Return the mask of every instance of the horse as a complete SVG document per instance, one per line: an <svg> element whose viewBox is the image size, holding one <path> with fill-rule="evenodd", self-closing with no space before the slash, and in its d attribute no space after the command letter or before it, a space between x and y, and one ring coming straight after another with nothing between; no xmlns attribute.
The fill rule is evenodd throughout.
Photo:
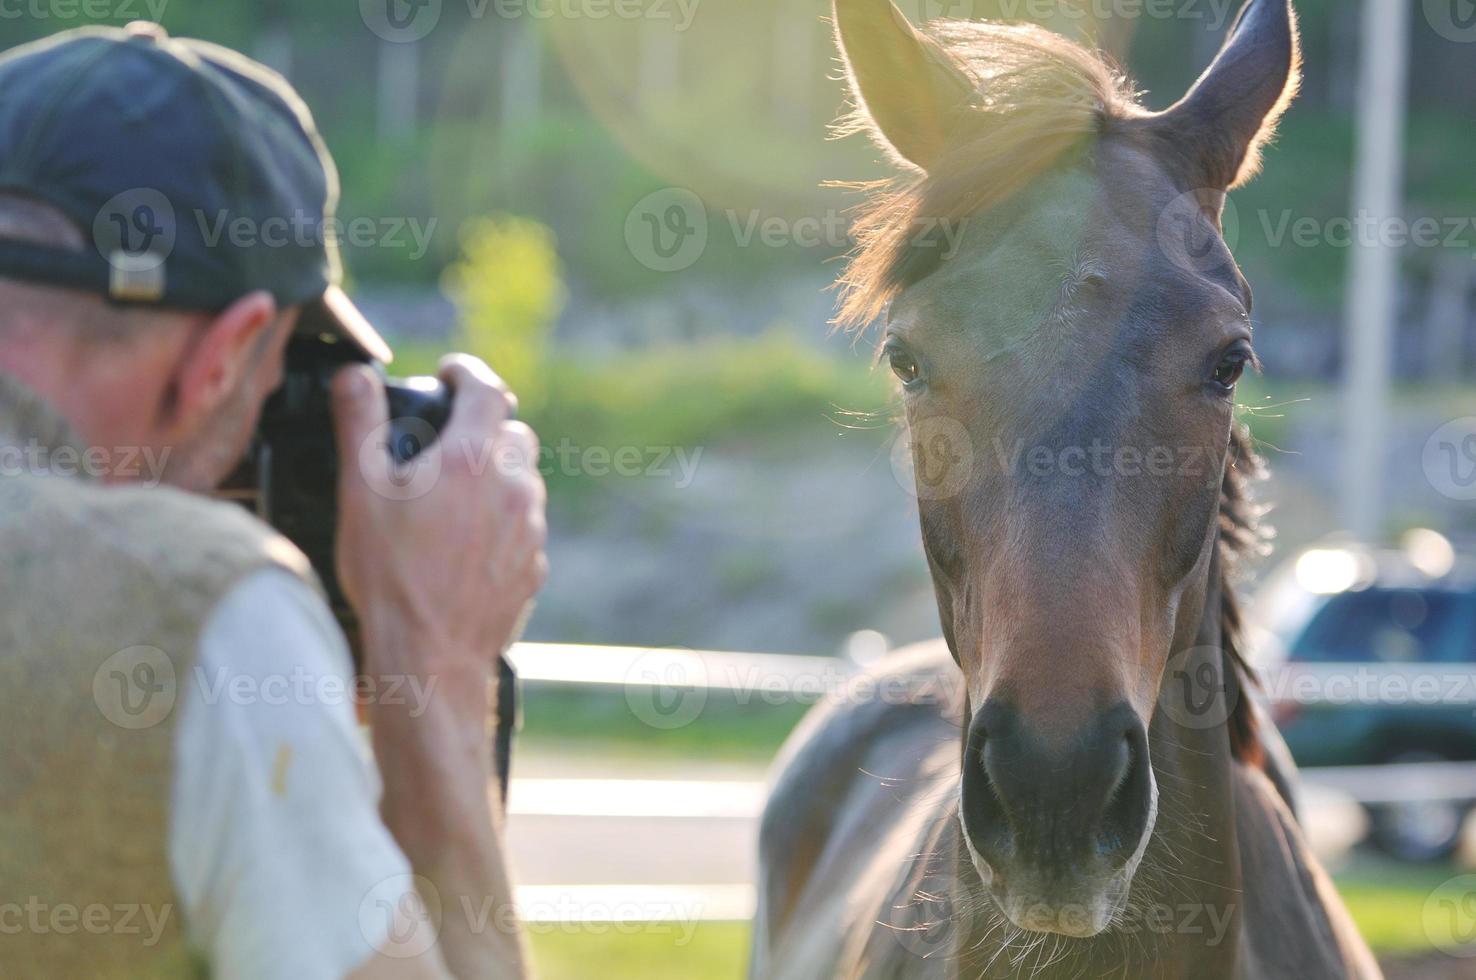
<svg viewBox="0 0 1476 980"><path fill-rule="evenodd" d="M942 627L942 640L894 653L809 715L783 749L760 827L758 901L749 968L753 980L1047 978L1379 978L1379 969L1296 822L1293 765L1259 700L1240 648L1241 616L1231 584L1236 559L1262 542L1248 488L1259 463L1234 407L1236 382L1258 364L1252 343L1252 293L1226 245L1221 222L1227 193L1251 178L1300 80L1300 46L1291 0L1249 0L1211 65L1177 104L1157 113L1142 106L1129 80L1096 50L1029 24L944 20L915 28L889 0L833 0L832 17L854 108L841 130L869 134L899 174L870 186L855 224L858 245L841 280L840 323L885 325L877 356L897 376L924 546Z"/></svg>

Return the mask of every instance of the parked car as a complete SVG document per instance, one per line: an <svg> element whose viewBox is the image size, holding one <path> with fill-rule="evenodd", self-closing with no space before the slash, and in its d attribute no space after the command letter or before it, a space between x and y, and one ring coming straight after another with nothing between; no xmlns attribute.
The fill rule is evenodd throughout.
<svg viewBox="0 0 1476 980"><path fill-rule="evenodd" d="M1431 531L1414 532L1405 551L1375 551L1351 546L1315 547L1271 575L1253 605L1252 618L1258 627L1251 654L1261 669L1273 714L1295 760L1301 768L1476 761L1476 562L1458 559L1448 541ZM1394 856L1414 862L1446 858L1459 845L1463 824L1475 800L1420 799L1368 805L1373 843Z"/></svg>

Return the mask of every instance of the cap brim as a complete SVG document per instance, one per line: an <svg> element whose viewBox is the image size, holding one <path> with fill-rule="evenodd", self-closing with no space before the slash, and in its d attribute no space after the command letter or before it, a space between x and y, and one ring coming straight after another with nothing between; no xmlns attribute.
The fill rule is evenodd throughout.
<svg viewBox="0 0 1476 980"><path fill-rule="evenodd" d="M319 298L303 304L299 325L300 330L313 333L326 332L346 339L375 361L389 364L394 358L390 347L340 287L331 284Z"/></svg>

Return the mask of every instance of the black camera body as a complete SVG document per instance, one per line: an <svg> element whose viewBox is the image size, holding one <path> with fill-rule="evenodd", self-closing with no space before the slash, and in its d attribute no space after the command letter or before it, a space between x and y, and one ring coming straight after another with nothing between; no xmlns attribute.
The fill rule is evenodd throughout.
<svg viewBox="0 0 1476 980"><path fill-rule="evenodd" d="M283 384L264 405L257 431L245 458L217 495L239 502L290 540L306 555L324 587L330 607L348 639L357 666L362 664L358 616L345 596L336 570L335 555L338 519L338 483L340 463L333 426L330 387L332 376L345 365L370 362L365 355L340 339L325 337L293 337L287 349ZM385 379L389 421L385 450L400 463L408 462L433 443L451 416L452 391L435 378ZM506 795L512 736L517 717L517 678L504 655L499 663L498 725L493 755Z"/></svg>
<svg viewBox="0 0 1476 980"><path fill-rule="evenodd" d="M358 654L357 616L344 595L335 566L339 461L332 420L330 386L333 375L347 364L371 362L348 344L331 338L293 338L287 351L283 384L264 406L254 440L240 466L222 489L222 495L241 502L294 543L306 555L322 583L332 609ZM451 392L433 378L385 379L391 428L385 441L390 454L400 462L409 462L431 443L450 418Z"/></svg>

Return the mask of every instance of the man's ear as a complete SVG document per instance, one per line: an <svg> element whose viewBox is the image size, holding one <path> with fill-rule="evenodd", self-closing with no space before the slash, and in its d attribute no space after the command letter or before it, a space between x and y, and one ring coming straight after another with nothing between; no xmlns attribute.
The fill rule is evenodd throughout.
<svg viewBox="0 0 1476 980"><path fill-rule="evenodd" d="M1196 187L1230 190L1250 180L1260 169L1260 150L1273 135L1279 118L1295 97L1300 83L1301 56L1297 24L1291 0L1250 0L1241 11L1216 59L1182 100L1154 119L1154 127L1175 146L1191 171L1184 176Z"/></svg>
<svg viewBox="0 0 1476 980"><path fill-rule="evenodd" d="M865 130L897 163L927 171L940 155L958 113L968 107L976 88L950 56L932 40L916 30L890 0L833 0L834 26L849 85L857 110L856 128Z"/></svg>
<svg viewBox="0 0 1476 980"><path fill-rule="evenodd" d="M260 349L264 334L278 322L277 304L269 292L257 291L246 295L198 329L197 335L181 351L176 371L172 407L176 422L190 428L207 418L232 398L254 366L254 351Z"/></svg>

